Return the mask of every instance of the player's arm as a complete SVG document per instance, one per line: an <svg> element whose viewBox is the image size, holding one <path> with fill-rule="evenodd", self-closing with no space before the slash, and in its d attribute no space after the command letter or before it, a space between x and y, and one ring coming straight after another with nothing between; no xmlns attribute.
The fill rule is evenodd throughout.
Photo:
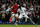
<svg viewBox="0 0 40 27"><path fill-rule="evenodd" d="M10 11L8 10L13 9L14 6L12 6L12 7L7 9L6 11ZM19 8L19 5L18 6Z"/></svg>
<svg viewBox="0 0 40 27"><path fill-rule="evenodd" d="M13 7L9 8L5 11L10 11L8 10L13 9Z"/></svg>

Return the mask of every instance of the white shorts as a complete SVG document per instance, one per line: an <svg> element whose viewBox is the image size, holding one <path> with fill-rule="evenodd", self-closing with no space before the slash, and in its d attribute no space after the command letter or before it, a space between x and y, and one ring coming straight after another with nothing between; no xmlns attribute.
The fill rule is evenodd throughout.
<svg viewBox="0 0 40 27"><path fill-rule="evenodd" d="M18 17L18 13L16 14L15 15L12 11L12 16Z"/></svg>
<svg viewBox="0 0 40 27"><path fill-rule="evenodd" d="M29 18L28 16L24 14L24 17L23 14L20 14L19 18L21 19L22 17Z"/></svg>
<svg viewBox="0 0 40 27"><path fill-rule="evenodd" d="M30 18L25 14L20 14L19 19L20 19L24 17L25 17L25 22L27 22L27 18Z"/></svg>
<svg viewBox="0 0 40 27"><path fill-rule="evenodd" d="M12 11L12 16L16 16L14 17L13 17L11 21L15 21L15 17L18 17L18 13L16 14L15 15Z"/></svg>

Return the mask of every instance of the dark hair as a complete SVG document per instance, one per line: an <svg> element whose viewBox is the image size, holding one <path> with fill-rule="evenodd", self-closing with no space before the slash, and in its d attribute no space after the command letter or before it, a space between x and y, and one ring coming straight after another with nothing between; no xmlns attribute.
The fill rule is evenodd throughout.
<svg viewBox="0 0 40 27"><path fill-rule="evenodd" d="M15 1L14 4L16 3Z"/></svg>

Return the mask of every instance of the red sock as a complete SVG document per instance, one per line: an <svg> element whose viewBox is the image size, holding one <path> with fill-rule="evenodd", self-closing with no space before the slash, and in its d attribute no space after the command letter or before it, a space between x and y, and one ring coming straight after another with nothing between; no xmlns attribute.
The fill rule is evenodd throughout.
<svg viewBox="0 0 40 27"><path fill-rule="evenodd" d="M12 17L11 17L9 22L11 23Z"/></svg>

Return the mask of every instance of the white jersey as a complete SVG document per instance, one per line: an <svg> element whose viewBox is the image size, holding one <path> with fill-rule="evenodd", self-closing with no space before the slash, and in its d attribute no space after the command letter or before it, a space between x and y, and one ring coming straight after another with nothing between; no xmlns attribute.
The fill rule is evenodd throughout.
<svg viewBox="0 0 40 27"><path fill-rule="evenodd" d="M25 7L21 7L23 14L25 12L26 8Z"/></svg>
<svg viewBox="0 0 40 27"><path fill-rule="evenodd" d="M21 11L19 7L18 11L21 15L22 13L22 9Z"/></svg>
<svg viewBox="0 0 40 27"><path fill-rule="evenodd" d="M19 7L18 12L21 14L25 12L26 8L22 7L21 6L21 11Z"/></svg>

